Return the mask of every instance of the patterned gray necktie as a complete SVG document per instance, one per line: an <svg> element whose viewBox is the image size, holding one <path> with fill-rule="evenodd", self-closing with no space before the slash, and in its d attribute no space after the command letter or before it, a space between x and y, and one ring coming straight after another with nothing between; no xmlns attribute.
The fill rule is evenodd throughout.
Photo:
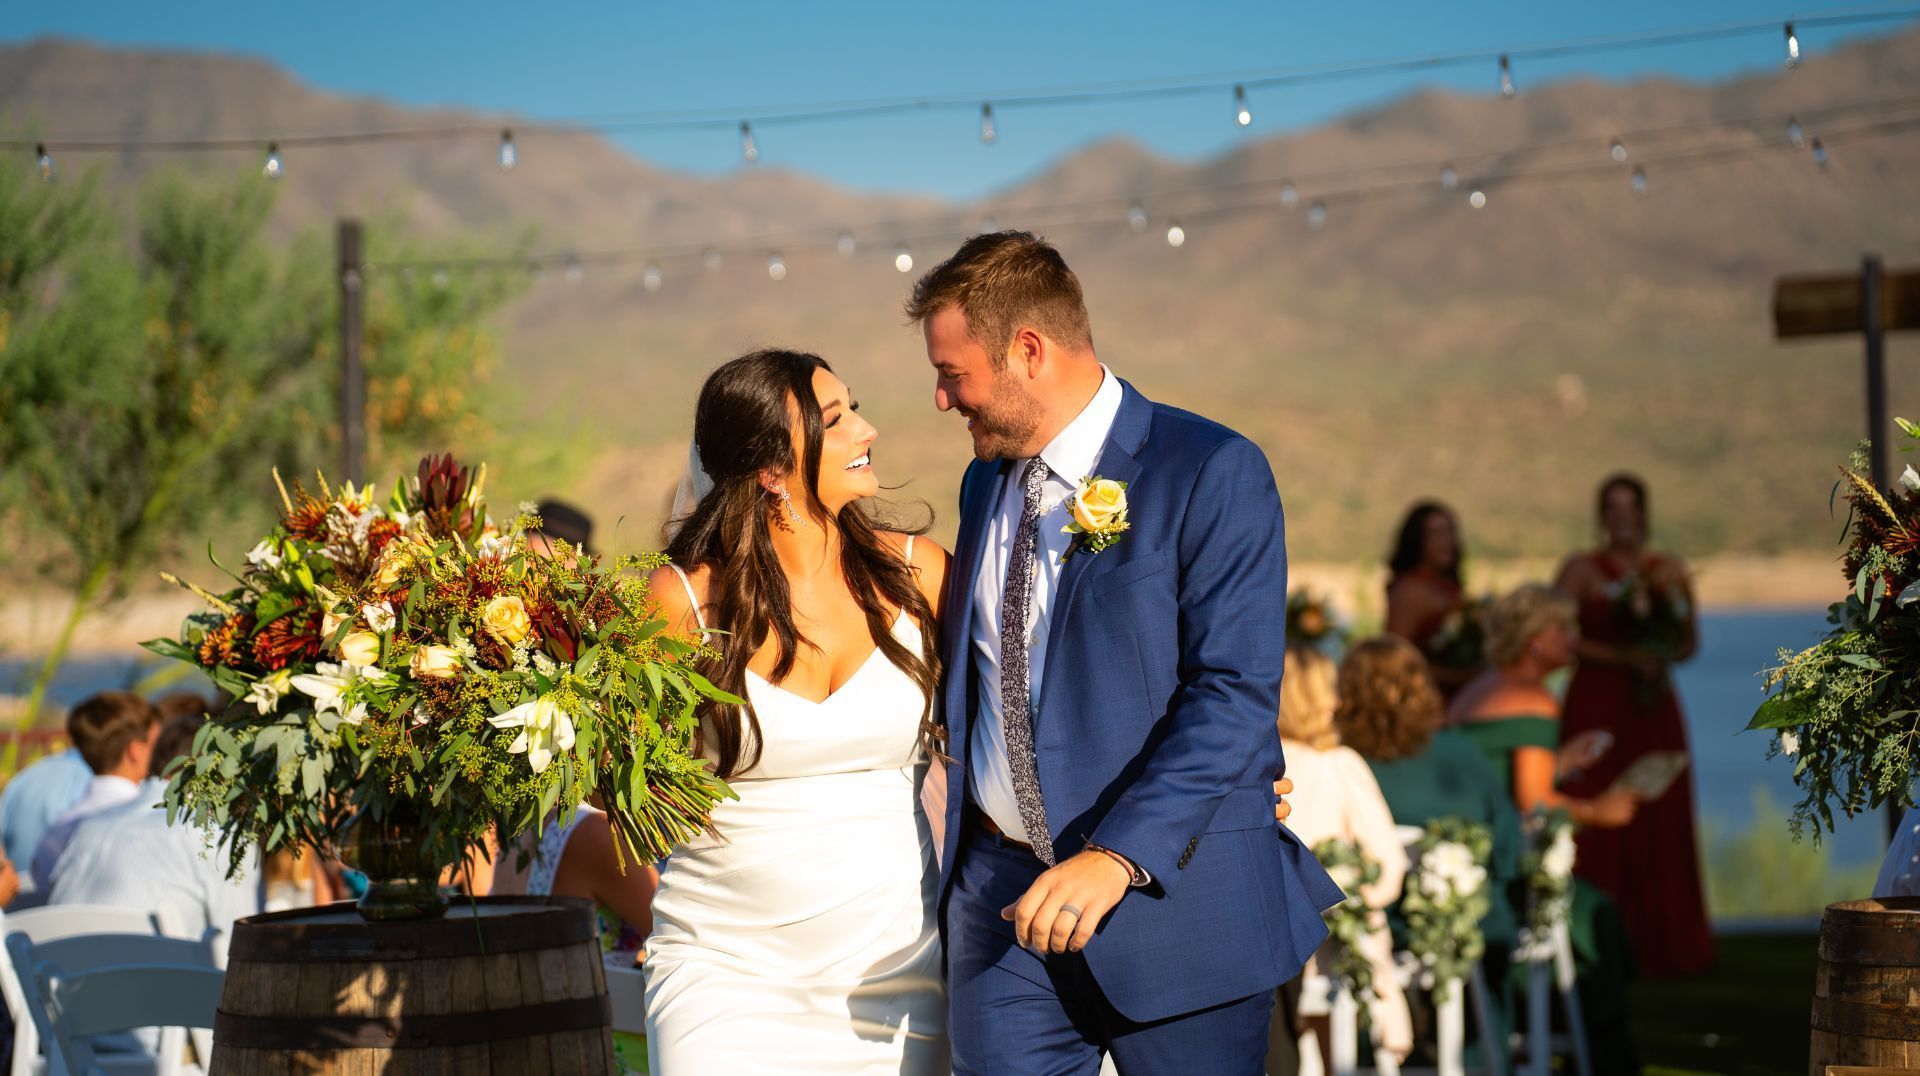
<svg viewBox="0 0 1920 1076"><path fill-rule="evenodd" d="M1011 779L1022 822L1037 858L1050 867L1055 861L1038 778L1031 717L1029 621L1035 576L1038 519L1041 513L1041 492L1050 470L1043 460L1034 458L1023 475L1024 507L1010 556L1001 605L1001 659L1000 696L1003 726Z"/></svg>

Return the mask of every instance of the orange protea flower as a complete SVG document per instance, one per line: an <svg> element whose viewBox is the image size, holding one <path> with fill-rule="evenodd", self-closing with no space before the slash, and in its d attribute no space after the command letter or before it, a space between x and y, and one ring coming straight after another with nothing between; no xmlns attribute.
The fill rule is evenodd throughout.
<svg viewBox="0 0 1920 1076"><path fill-rule="evenodd" d="M376 559L387 544L403 533L401 526L393 520L384 516L374 520L369 524L367 532L367 549L370 560Z"/></svg>
<svg viewBox="0 0 1920 1076"><path fill-rule="evenodd" d="M208 668L234 664L237 646L243 647L254 624L254 619L250 614L241 613L227 619L206 633L197 654L200 664Z"/></svg>
<svg viewBox="0 0 1920 1076"><path fill-rule="evenodd" d="M326 525L329 508L327 504L314 498L301 487L296 486L295 491L296 498L283 518L283 526L289 536L308 542L321 540L326 534Z"/></svg>
<svg viewBox="0 0 1920 1076"><path fill-rule="evenodd" d="M266 625L253 638L253 658L266 669L277 671L292 663L315 661L323 654L320 613L309 605L303 607Z"/></svg>

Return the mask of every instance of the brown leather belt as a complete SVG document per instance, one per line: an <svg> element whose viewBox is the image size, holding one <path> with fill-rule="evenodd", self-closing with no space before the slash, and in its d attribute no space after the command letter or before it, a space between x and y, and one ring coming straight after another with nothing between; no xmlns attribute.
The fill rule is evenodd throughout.
<svg viewBox="0 0 1920 1076"><path fill-rule="evenodd" d="M1003 844L1024 850L1031 853L1033 849L1031 844L1014 839L1006 835L1002 829L982 810L977 815L979 828L988 835Z"/></svg>

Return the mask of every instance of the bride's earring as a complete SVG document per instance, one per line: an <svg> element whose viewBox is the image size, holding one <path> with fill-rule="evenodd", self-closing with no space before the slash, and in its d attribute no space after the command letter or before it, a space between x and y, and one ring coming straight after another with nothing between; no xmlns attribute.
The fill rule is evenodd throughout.
<svg viewBox="0 0 1920 1076"><path fill-rule="evenodd" d="M783 488L776 491L776 495L780 502L781 507L790 523L796 527L804 524L804 521L793 504L791 494Z"/></svg>

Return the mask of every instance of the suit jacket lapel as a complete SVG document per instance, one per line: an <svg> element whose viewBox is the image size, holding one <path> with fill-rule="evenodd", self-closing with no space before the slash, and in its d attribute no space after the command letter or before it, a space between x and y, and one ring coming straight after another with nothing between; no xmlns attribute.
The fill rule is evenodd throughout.
<svg viewBox="0 0 1920 1076"><path fill-rule="evenodd" d="M967 705L972 679L970 658L974 592L978 579L988 526L1001 499L1009 466L1005 462L996 468L977 467L969 469L969 478L978 486L968 512L961 521L947 595L946 624L943 652L947 681L944 697L950 738L947 750L954 758L964 761L968 725L972 716Z"/></svg>

